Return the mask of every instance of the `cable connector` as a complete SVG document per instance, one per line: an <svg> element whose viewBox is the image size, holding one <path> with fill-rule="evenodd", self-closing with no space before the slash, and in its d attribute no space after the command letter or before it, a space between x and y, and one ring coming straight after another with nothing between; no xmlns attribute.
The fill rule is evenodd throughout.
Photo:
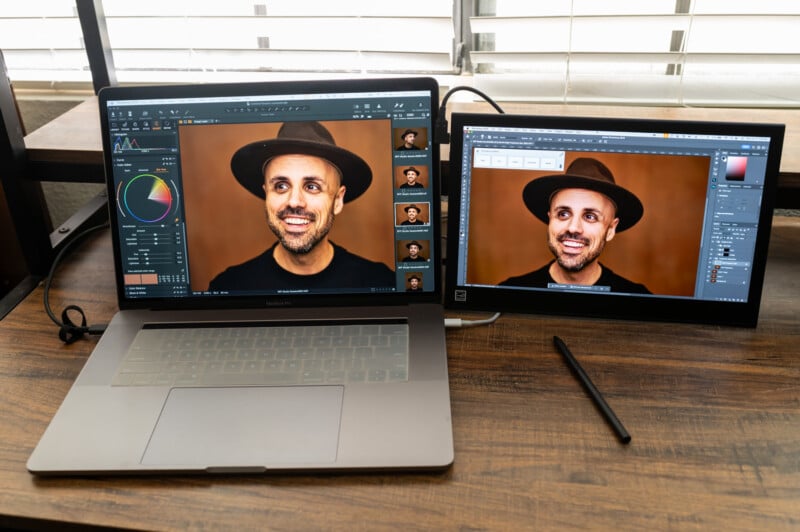
<svg viewBox="0 0 800 532"><path fill-rule="evenodd" d="M494 315L487 319L481 320L463 320L459 318L445 318L444 322L445 328L455 328L472 327L491 324L495 322L502 314L498 312L494 314Z"/></svg>
<svg viewBox="0 0 800 532"><path fill-rule="evenodd" d="M59 338L67 344L73 343L87 335L101 335L105 331L106 325L97 325L87 326L87 321L84 311L79 307L75 305L68 305L62 312L61 319L62 323L59 329ZM80 325L76 324L69 316L71 311L77 313L80 317Z"/></svg>
<svg viewBox="0 0 800 532"><path fill-rule="evenodd" d="M448 328L457 328L462 327L463 321L462 319L458 318L445 318L444 323L445 327Z"/></svg>
<svg viewBox="0 0 800 532"><path fill-rule="evenodd" d="M433 141L438 144L449 144L450 140L449 127L448 122L445 116L444 108L442 108L439 114L439 116L434 126L434 132Z"/></svg>

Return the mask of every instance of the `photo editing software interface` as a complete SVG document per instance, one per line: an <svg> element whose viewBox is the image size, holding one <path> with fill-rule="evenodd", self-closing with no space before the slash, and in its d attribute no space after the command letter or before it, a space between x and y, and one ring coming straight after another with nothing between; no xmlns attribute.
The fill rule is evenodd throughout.
<svg viewBox="0 0 800 532"><path fill-rule="evenodd" d="M663 132L611 131L485 126L464 126L461 159L461 189L450 193L459 193L458 255L455 259L456 279L455 301L467 301L469 286L486 287L501 285L507 289L521 290L576 291L583 293L609 293L609 286L586 286L552 283L536 287L501 280L509 275L490 276L479 272L489 263L498 264L505 262L486 251L484 227L498 223L497 205L488 205L486 190L500 187L502 181L515 179L517 183L528 183L540 176L566 174L571 161L579 157L596 159L616 168L640 168L624 176L616 175L616 184L628 188L640 197L645 212L639 227L622 234L618 231L614 242L608 241L607 249L633 237L628 233L638 233L637 247L629 249L617 263L623 272L641 261L640 273L652 281L652 292L639 294L644 297L677 298L732 302L747 302L769 150L769 138ZM539 246L548 254L546 241L526 241L525 229L519 227L518 246ZM684 289L669 288L658 282L678 276L680 269L686 280ZM681 267L669 261L678 254L679 240L689 257ZM523 205L524 216L545 233L548 222L537 221ZM675 168L694 168L692 177ZM553 250L543 264L555 259ZM514 196L507 196L508 205L513 205Z"/></svg>
<svg viewBox="0 0 800 532"><path fill-rule="evenodd" d="M126 298L166 298L320 293L425 292L434 291L434 230L433 149L429 135L432 111L429 90L391 91L316 93L214 97L110 100L106 109L110 139L112 172L124 292ZM322 286L212 289L210 279L226 266L213 264L224 244L238 244L246 235L274 238L266 222L265 200L238 183L231 166L231 157L244 144L274 139L280 126L292 122L325 124L337 146L354 153L369 165L373 177L367 191L353 201L364 214L354 215L346 197L343 211L350 215L345 228L333 226L341 234L361 232L360 242L380 248L375 253L360 253L359 242L343 246L355 255L365 255L390 275L380 283L327 284ZM211 180L220 180L222 188L206 193L222 201L234 190L257 216L251 220L235 205L217 213L213 203L199 203L200 191L209 189ZM226 218L230 230L210 246L193 245L191 240L218 229ZM218 138L219 153L199 143L211 137ZM234 134L246 139L235 146L224 146ZM384 227L378 235L368 232L377 219ZM264 252L263 246L250 256Z"/></svg>

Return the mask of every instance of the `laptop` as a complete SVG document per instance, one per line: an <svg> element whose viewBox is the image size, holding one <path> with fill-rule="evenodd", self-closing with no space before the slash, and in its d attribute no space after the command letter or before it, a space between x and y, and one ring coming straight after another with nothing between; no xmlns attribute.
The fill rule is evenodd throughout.
<svg viewBox="0 0 800 532"><path fill-rule="evenodd" d="M784 125L687 121L453 113L452 121L445 305L451 308L756 327L757 323L784 131Z"/></svg>
<svg viewBox="0 0 800 532"><path fill-rule="evenodd" d="M26 464L33 474L232 473L381 469L442 469L453 463L453 447L441 287L439 151L431 138L433 116L437 116L438 86L432 78L414 78L105 88L99 97L119 308Z"/></svg>

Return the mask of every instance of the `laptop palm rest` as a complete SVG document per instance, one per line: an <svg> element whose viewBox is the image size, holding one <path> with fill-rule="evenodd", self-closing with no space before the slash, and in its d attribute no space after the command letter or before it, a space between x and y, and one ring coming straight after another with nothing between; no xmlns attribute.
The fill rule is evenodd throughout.
<svg viewBox="0 0 800 532"><path fill-rule="evenodd" d="M327 464L336 461L343 393L343 386L294 386L281 387L173 388L167 398L141 462L144 466L183 465L190 469L218 470L293 464Z"/></svg>

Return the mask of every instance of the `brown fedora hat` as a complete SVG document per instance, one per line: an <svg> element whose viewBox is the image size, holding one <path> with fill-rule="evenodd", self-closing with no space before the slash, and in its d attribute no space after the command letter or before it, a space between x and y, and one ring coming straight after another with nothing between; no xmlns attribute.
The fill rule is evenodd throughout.
<svg viewBox="0 0 800 532"><path fill-rule="evenodd" d="M644 208L638 197L626 189L616 184L612 173L604 164L594 158L577 158L569 165L564 174L550 175L534 179L526 185L523 191L523 200L527 208L539 219L545 223L549 223L550 200L557 190L573 188L592 190L606 195L616 205L616 216L620 219L616 231L621 232L635 225L643 217Z"/></svg>
<svg viewBox="0 0 800 532"><path fill-rule="evenodd" d="M346 186L345 203L354 200L367 190L372 180L372 172L368 164L359 156L336 145L331 133L319 122L306 121L302 122L287 122L282 125L275 139L263 140L245 145L236 151L231 160L231 169L238 182L251 193L263 199L266 195L263 189L264 179L264 170L268 161L279 155L302 154L323 158L338 168L342 176L342 185Z"/></svg>

